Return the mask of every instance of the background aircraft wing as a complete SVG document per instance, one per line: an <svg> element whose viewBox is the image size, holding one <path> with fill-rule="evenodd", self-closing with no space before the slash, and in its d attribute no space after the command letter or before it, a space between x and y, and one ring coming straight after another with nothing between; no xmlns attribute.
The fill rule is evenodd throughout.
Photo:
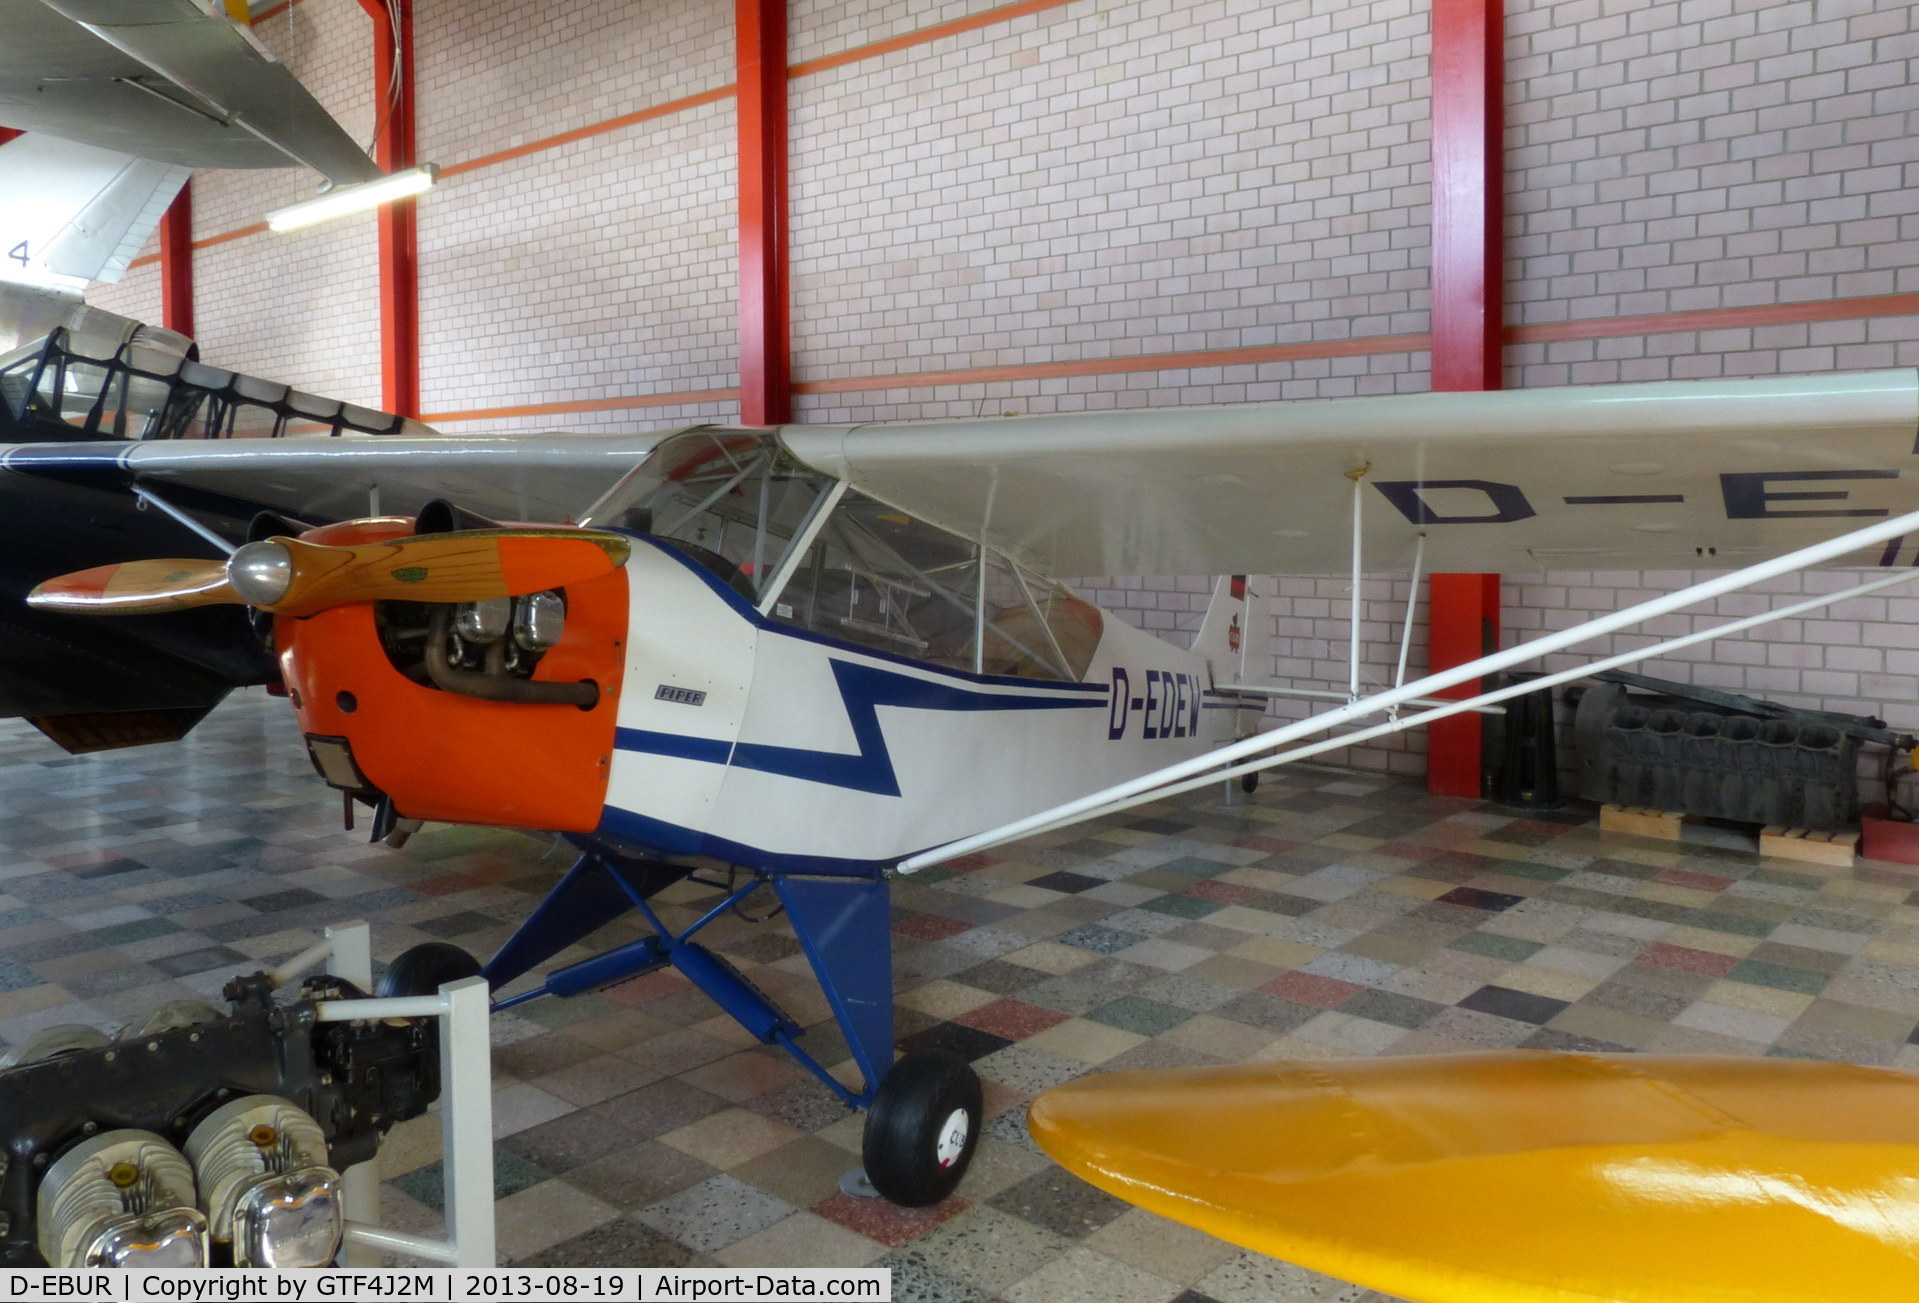
<svg viewBox="0 0 1919 1303"><path fill-rule="evenodd" d="M181 504L190 507L198 495L319 520L334 520L377 514L413 514L428 501L442 497L495 520L563 523L575 520L644 458L667 431L625 436L451 437L359 436L271 439L183 440L104 444L31 444L0 448L0 470L110 489L139 483L167 498L170 490L182 490Z"/></svg>
<svg viewBox="0 0 1919 1303"><path fill-rule="evenodd" d="M886 425L785 427L783 437L799 458L911 513L1006 549L1051 575L1345 572L1351 565L1353 485L1347 474L1366 468L1361 496L1367 569L1409 569L1418 535L1427 534L1426 570L1521 572L1548 569L1728 567L1770 557L1919 504L1919 375L1900 372L1531 389L1487 394L1430 394ZM1913 564L1918 538L1845 563Z"/></svg>
<svg viewBox="0 0 1919 1303"><path fill-rule="evenodd" d="M77 289L89 280L117 281L190 175L191 169L50 136L22 135L0 146L0 279L41 286Z"/></svg>
<svg viewBox="0 0 1919 1303"><path fill-rule="evenodd" d="M255 168L306 166L339 183L351 184L381 175L369 156L247 28L228 17L220 5L191 0L0 0L0 125L78 141L147 159L188 167Z"/></svg>

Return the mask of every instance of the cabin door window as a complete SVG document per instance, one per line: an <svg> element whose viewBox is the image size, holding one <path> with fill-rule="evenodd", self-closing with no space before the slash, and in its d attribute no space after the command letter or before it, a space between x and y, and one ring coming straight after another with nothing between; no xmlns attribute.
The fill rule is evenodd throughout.
<svg viewBox="0 0 1919 1303"><path fill-rule="evenodd" d="M946 668L973 670L978 603L978 545L850 489L844 494L768 613L777 621Z"/></svg>

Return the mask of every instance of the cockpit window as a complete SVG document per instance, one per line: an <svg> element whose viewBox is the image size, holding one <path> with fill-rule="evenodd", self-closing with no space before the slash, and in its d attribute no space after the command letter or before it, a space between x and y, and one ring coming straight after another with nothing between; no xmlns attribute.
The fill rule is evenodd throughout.
<svg viewBox="0 0 1919 1303"><path fill-rule="evenodd" d="M776 571L833 481L798 464L774 439L754 433L690 430L667 439L620 486L589 513L583 524L630 529L671 541L749 600L758 602L762 586Z"/></svg>
<svg viewBox="0 0 1919 1303"><path fill-rule="evenodd" d="M994 675L1081 680L1089 667L1103 631L1103 619L1098 609L1063 586L1044 579L995 554L987 553L985 594L982 605L983 639L981 670Z"/></svg>
<svg viewBox="0 0 1919 1303"><path fill-rule="evenodd" d="M750 602L764 607L764 586L781 573L790 575L766 613L775 621L944 668L1007 676L1077 681L1086 674L1103 630L1099 611L1070 592L965 539L848 487L816 531L812 522L835 482L802 466L768 435L740 430L692 429L670 436L581 519L585 525L627 529L667 540ZM812 535L803 557L789 564L794 542Z"/></svg>
<svg viewBox="0 0 1919 1303"><path fill-rule="evenodd" d="M978 548L973 544L849 489L842 498L770 612L776 620L948 668L972 669L977 603Z"/></svg>
<svg viewBox="0 0 1919 1303"><path fill-rule="evenodd" d="M769 612L777 620L946 668L1009 676L1077 681L1086 673L1103 628L1098 610L1070 593L965 540L850 489L845 493Z"/></svg>

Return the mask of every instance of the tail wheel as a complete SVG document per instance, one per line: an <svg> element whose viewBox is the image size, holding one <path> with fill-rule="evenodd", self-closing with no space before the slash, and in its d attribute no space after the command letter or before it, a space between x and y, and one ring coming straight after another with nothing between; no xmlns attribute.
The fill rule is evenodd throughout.
<svg viewBox="0 0 1919 1303"><path fill-rule="evenodd" d="M901 1206L919 1207L937 1203L952 1193L967 1169L976 1146L982 1118L982 1093L978 1077L964 1060L946 1051L928 1050L907 1054L886 1074L873 1100L863 1133L862 1159L868 1180L880 1195Z"/></svg>
<svg viewBox="0 0 1919 1303"><path fill-rule="evenodd" d="M393 962L378 984L376 994L381 998L435 994L443 984L482 973L482 967L477 959L460 947L446 942L435 941L416 945L401 953Z"/></svg>

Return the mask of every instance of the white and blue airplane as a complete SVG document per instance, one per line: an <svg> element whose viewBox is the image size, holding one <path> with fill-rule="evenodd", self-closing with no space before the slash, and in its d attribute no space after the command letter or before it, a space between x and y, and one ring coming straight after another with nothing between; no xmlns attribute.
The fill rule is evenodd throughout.
<svg viewBox="0 0 1919 1303"><path fill-rule="evenodd" d="M227 603L267 612L279 668L317 770L328 783L374 805L376 836L429 819L561 831L581 858L485 966L438 942L402 954L388 989L410 991L480 968L499 991L630 909L654 926L644 939L557 969L501 1003L582 992L672 965L766 1043L784 1045L850 1105L868 1107L864 1170L877 1191L903 1204L933 1203L954 1189L979 1133L980 1087L964 1062L933 1050L894 1060L888 881L1010 839L1495 702L1522 689L1473 690L1480 676L1795 570L1832 564L1879 567L1872 579L1521 685L1526 691L1909 580L1919 516L1905 478L1919 438L1919 376L1903 372L1401 397L886 426L698 427L665 435L155 441L0 448L0 470L113 492L137 489L157 506L245 500L265 509L245 543L208 530L210 556L127 562L46 580L29 600L44 612L127 615ZM1220 580L1191 650L1110 618L1048 575L1332 571L1344 565L1513 571L1551 566L1728 566L1761 557L1686 589L1385 689L1332 694L1340 703L1308 719L1255 733L1269 687L1248 681L1259 622L1242 581ZM809 1056L797 1023L696 938L700 928L762 889L783 904L860 1070L856 1090ZM669 883L718 870L723 901L687 928L667 928L648 899Z"/></svg>

